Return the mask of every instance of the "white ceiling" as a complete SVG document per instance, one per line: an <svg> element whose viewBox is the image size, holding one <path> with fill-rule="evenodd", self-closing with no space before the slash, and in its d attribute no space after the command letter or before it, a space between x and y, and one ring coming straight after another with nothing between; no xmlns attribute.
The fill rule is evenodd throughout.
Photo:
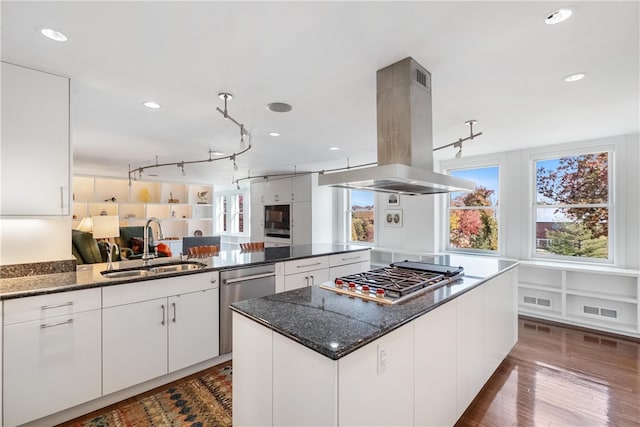
<svg viewBox="0 0 640 427"><path fill-rule="evenodd" d="M281 171L329 169L376 159L376 70L410 55L432 73L434 146L443 146L469 134L465 120L478 119L475 129L484 135L463 146L465 156L639 132L640 98L639 2L521 2L395 2L21 2L2 1L2 60L68 76L72 79L72 117L75 172L126 177L129 163L133 168L156 162L205 159L209 149L233 152L239 144L239 129L215 110L224 106L217 94L225 90L235 96L229 104L229 114L246 125L252 136L253 148L238 159L240 169L234 177ZM230 184L233 164L227 160L188 167L183 179L175 166L148 170L163 179ZM576 10L572 19L554 26L543 23L547 13L567 4ZM42 37L37 29L49 26L68 34L70 41L61 44ZM267 111L265 105L275 101L291 103L294 111L284 114ZM561 78L581 70L589 73L583 81L568 84ZM149 110L141 104L150 99L163 105L160 110ZM435 158L453 158L454 148L438 151ZM282 133L278 138L267 136L270 130Z"/></svg>

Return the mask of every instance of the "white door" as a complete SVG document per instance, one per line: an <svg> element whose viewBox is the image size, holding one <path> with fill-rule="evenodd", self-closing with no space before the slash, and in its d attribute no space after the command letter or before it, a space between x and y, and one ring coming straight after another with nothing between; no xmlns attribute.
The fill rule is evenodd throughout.
<svg viewBox="0 0 640 427"><path fill-rule="evenodd" d="M100 336L101 310L93 310L85 312L47 318L45 321L37 320L9 325L4 328L4 426L15 426L100 397L101 393L101 349Z"/></svg>
<svg viewBox="0 0 640 427"><path fill-rule="evenodd" d="M219 300L218 296L219 288L174 296L168 298L169 316L169 373L178 370L217 356L219 352Z"/></svg>
<svg viewBox="0 0 640 427"><path fill-rule="evenodd" d="M124 388L140 383L167 373L167 339L168 305L167 297L148 301L112 307L103 309L103 391L105 395Z"/></svg>

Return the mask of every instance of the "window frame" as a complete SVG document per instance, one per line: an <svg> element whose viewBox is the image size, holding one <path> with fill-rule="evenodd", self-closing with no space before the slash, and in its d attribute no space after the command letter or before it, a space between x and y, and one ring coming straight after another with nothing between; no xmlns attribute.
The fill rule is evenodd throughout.
<svg viewBox="0 0 640 427"><path fill-rule="evenodd" d="M247 221L248 205L247 203L249 190L239 190L227 191L218 193L215 197L214 218L214 232L218 234L235 235L245 236L249 234ZM234 202L238 196L242 196L243 200L242 212L243 220L243 231L232 231L236 222L239 228L239 219L240 211L236 212ZM224 211L220 206L225 206Z"/></svg>
<svg viewBox="0 0 640 427"><path fill-rule="evenodd" d="M488 210L494 210L498 227L497 250L466 248L460 248L452 246L450 235L451 193L446 193L446 199L444 202L443 214L444 232L442 238L442 246L446 252L462 253L489 256L500 256L504 251L503 234L502 207L505 203L502 203L503 183L502 177L503 171L501 159L492 158L484 160L474 160L466 162L458 160L454 163L448 165L444 172L451 177L451 172L459 170L465 170L482 169L496 167L498 171L497 204L490 206L480 206L460 207L453 210L473 210L477 209Z"/></svg>
<svg viewBox="0 0 640 427"><path fill-rule="evenodd" d="M529 214L529 257L536 260L594 264L614 265L616 260L615 253L616 216L615 167L615 146L601 146L578 147L570 149L536 153L529 156ZM546 208L553 209L559 207L602 207L603 205L608 209L608 227L607 258L597 258L537 253L537 209ZM536 163L540 161L582 156L592 154L604 153L607 152L608 169L607 173L608 187L608 203L604 204L556 205L539 205L537 201L537 170Z"/></svg>
<svg viewBox="0 0 640 427"><path fill-rule="evenodd" d="M373 207L372 211L373 217L373 239L371 242L363 241L355 241L351 240L352 213L354 212L352 209L352 191L366 191L368 190L345 189L345 202L346 206L344 218L345 222L345 242L349 244L367 246L371 247L375 246L378 234L377 225L378 222L376 216L377 197L375 192L370 191L373 195Z"/></svg>

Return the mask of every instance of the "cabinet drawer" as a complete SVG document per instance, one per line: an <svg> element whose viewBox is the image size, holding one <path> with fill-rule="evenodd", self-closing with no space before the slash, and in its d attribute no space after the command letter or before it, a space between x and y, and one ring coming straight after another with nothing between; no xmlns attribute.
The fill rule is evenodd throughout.
<svg viewBox="0 0 640 427"><path fill-rule="evenodd" d="M103 301L103 307L109 307L128 304L192 292L218 287L218 272L211 272L199 273L132 283L103 287L102 291Z"/></svg>
<svg viewBox="0 0 640 427"><path fill-rule="evenodd" d="M89 289L49 294L8 300L4 302L4 324L6 325L35 320L42 320L57 316L61 316L93 310L101 309L101 293L100 288Z"/></svg>
<svg viewBox="0 0 640 427"><path fill-rule="evenodd" d="M328 268L329 264L329 258L326 256L322 256L318 257L314 257L295 260L285 262L285 275L295 274L297 273L319 269Z"/></svg>
<svg viewBox="0 0 640 427"><path fill-rule="evenodd" d="M370 250L362 250L364 251L350 252L330 255L329 260L329 266L331 267L361 262L364 261L370 261Z"/></svg>

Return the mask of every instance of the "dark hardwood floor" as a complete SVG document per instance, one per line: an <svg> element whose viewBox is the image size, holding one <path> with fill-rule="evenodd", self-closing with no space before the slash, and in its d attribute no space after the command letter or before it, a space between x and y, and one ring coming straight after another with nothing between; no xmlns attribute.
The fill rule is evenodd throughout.
<svg viewBox="0 0 640 427"><path fill-rule="evenodd" d="M547 323L525 318L519 318L519 341L455 426L482 426L487 427L502 426L623 426L640 426L640 341Z"/></svg>

